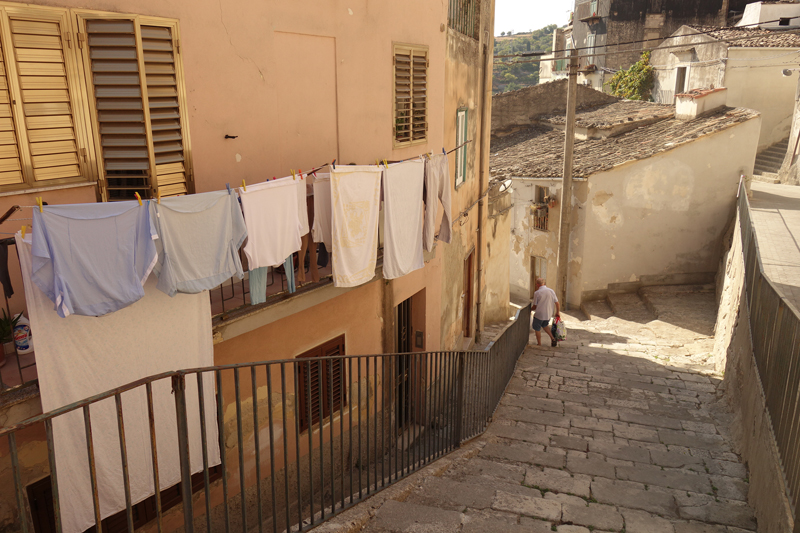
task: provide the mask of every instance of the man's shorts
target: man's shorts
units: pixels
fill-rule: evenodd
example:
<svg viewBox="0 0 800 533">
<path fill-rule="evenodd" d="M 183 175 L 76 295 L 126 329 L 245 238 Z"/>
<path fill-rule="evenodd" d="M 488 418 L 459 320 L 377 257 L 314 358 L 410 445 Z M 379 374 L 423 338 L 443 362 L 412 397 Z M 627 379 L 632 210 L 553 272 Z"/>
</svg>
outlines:
<svg viewBox="0 0 800 533">
<path fill-rule="evenodd" d="M 549 326 L 550 320 L 551 319 L 544 320 L 540 320 L 535 317 L 534 316 L 532 324 L 532 327 L 534 331 L 541 331 L 543 327 L 545 327 Z"/>
</svg>

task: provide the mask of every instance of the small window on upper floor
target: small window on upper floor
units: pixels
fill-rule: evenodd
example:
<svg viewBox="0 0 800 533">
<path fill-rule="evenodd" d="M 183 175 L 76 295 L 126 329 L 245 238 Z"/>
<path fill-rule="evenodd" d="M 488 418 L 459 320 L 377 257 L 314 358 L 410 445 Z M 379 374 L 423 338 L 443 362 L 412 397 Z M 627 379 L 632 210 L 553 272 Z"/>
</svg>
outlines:
<svg viewBox="0 0 800 533">
<path fill-rule="evenodd" d="M 448 21 L 448 26 L 457 31 L 474 39 L 478 39 L 480 28 L 480 0 L 449 0 Z"/>
<path fill-rule="evenodd" d="M 460 146 L 467 141 L 468 127 L 468 111 L 466 108 L 458 109 L 456 125 L 457 126 L 456 137 L 456 146 L 458 147 L 455 153 L 456 157 L 456 165 L 455 186 L 458 187 L 466 181 L 467 169 L 467 146 Z"/>
<path fill-rule="evenodd" d="M 398 147 L 425 142 L 427 138 L 427 85 L 428 47 L 396 44 L 394 50 L 394 146 Z"/>
</svg>

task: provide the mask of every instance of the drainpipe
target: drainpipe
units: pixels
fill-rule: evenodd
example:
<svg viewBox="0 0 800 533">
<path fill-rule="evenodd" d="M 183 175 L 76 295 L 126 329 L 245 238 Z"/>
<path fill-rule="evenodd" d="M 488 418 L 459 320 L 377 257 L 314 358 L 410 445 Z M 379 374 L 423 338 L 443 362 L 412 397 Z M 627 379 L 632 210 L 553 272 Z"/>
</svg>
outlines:
<svg viewBox="0 0 800 533">
<path fill-rule="evenodd" d="M 481 83 L 481 129 L 479 181 L 478 224 L 477 275 L 476 308 L 476 319 L 475 336 L 476 342 L 480 342 L 481 334 L 481 327 L 483 254 L 483 249 L 485 245 L 484 232 L 484 195 L 487 181 L 486 176 L 487 157 L 489 150 L 489 144 L 491 129 L 490 105 L 491 101 L 491 85 L 486 82 L 491 73 L 491 65 L 490 44 L 492 44 L 492 36 L 487 29 L 484 33 L 483 56 L 483 75 Z M 488 27 L 493 30 L 493 17 L 494 9 L 490 10 Z M 495 2 L 490 2 L 493 8 Z"/>
</svg>

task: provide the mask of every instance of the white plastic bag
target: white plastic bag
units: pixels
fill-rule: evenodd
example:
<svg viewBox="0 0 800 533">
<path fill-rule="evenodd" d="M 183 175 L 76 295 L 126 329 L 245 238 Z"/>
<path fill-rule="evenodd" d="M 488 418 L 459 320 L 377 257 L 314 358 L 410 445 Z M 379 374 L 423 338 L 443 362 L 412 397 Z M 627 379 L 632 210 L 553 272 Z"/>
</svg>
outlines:
<svg viewBox="0 0 800 533">
<path fill-rule="evenodd" d="M 560 317 L 555 317 L 554 322 L 553 330 L 553 334 L 557 341 L 565 341 L 567 337 L 567 332 L 564 321 L 561 320 Z"/>
</svg>

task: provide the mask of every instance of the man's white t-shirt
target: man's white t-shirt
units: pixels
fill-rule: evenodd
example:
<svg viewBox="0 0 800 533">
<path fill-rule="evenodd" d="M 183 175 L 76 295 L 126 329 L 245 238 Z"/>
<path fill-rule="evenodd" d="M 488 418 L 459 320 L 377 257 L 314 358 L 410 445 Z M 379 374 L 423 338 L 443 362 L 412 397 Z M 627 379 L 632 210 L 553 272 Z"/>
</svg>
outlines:
<svg viewBox="0 0 800 533">
<path fill-rule="evenodd" d="M 553 290 L 543 285 L 534 293 L 533 304 L 536 308 L 534 313 L 534 317 L 542 321 L 550 319 L 554 314 L 555 310 L 555 305 L 558 301 L 556 294 Z"/>
</svg>

